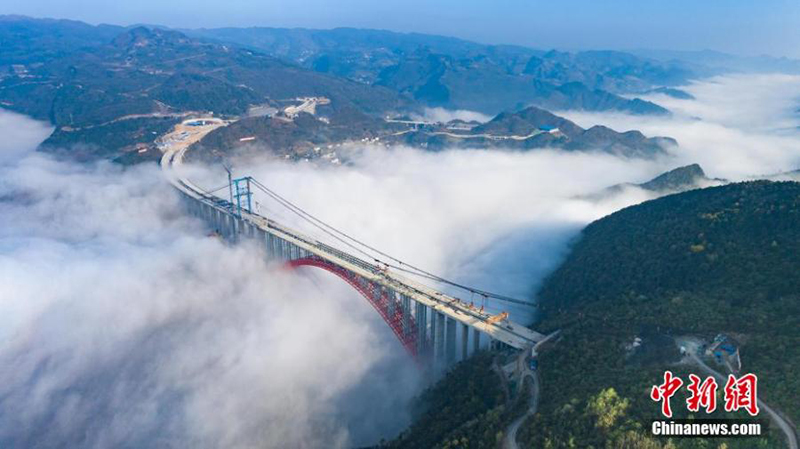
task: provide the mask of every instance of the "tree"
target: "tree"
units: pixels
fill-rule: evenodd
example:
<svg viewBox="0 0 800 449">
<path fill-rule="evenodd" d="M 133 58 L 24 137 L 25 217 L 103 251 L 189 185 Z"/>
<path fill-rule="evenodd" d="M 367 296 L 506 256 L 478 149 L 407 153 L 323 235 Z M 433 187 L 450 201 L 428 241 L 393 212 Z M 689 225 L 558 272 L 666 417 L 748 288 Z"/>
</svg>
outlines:
<svg viewBox="0 0 800 449">
<path fill-rule="evenodd" d="M 620 417 L 622 417 L 629 406 L 629 401 L 624 398 L 620 398 L 614 388 L 608 388 L 603 390 L 597 395 L 590 399 L 587 408 L 588 413 L 596 417 L 596 427 L 606 430 L 610 429 Z"/>
</svg>

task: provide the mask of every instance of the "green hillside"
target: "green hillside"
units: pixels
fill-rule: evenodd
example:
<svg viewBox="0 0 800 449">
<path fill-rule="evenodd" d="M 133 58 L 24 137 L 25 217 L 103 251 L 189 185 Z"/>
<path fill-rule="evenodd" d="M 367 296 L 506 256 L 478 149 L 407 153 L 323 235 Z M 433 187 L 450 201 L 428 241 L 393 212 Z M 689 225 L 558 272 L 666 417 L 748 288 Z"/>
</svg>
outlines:
<svg viewBox="0 0 800 449">
<path fill-rule="evenodd" d="M 523 435 L 536 447 L 557 447 L 569 441 L 601 447 L 603 440 L 639 440 L 633 447 L 650 447 L 641 426 L 657 412 L 647 395 L 648 389 L 668 367 L 685 376 L 692 368 L 675 364 L 679 357 L 671 336 L 690 335 L 708 339 L 721 332 L 733 336 L 741 345 L 742 371 L 759 375 L 759 396 L 797 422 L 800 417 L 800 270 L 800 183 L 774 183 L 765 181 L 729 185 L 685 192 L 626 208 L 588 226 L 561 267 L 544 283 L 539 295 L 545 317 L 539 327 L 564 329 L 564 338 L 551 352 L 542 355 L 543 398 L 541 414 L 529 424 Z M 591 420 L 590 402 L 609 387 L 630 403 L 614 429 L 598 430 Z M 783 447 L 782 437 L 774 430 L 770 440 L 735 440 L 728 447 Z M 636 336 L 643 338 L 642 350 L 630 355 L 622 348 Z M 700 445 L 699 440 L 678 440 L 678 447 L 717 447 Z M 576 426 L 565 427 L 559 424 L 565 420 L 575 420 Z"/>
</svg>

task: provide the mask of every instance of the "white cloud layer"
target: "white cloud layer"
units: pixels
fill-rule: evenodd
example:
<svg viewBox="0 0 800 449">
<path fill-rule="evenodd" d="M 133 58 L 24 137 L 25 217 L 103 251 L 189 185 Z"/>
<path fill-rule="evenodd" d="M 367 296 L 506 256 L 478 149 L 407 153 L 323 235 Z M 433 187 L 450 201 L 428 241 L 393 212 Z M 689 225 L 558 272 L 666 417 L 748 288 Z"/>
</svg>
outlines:
<svg viewBox="0 0 800 449">
<path fill-rule="evenodd" d="M 492 119 L 491 116 L 476 111 L 464 110 L 452 110 L 439 107 L 435 107 L 433 108 L 425 108 L 422 115 L 413 114 L 412 118 L 419 120 L 430 122 L 437 122 L 446 123 L 454 120 L 471 121 L 475 121 L 483 123 Z"/>
<path fill-rule="evenodd" d="M 416 371 L 377 314 L 346 285 L 328 275 L 296 276 L 271 268 L 252 247 L 230 247 L 205 235 L 201 224 L 180 213 L 179 203 L 153 166 L 125 170 L 109 165 L 77 166 L 29 152 L 49 132 L 45 126 L 14 116 L 0 113 L 0 131 L 18 131 L 0 145 L 0 446 L 143 447 L 339 447 L 372 443 L 398 433 L 409 420 L 407 403 L 419 386 Z M 237 165 L 237 174 L 251 175 L 320 218 L 404 260 L 463 282 L 509 295 L 530 298 L 538 285 L 566 254 L 569 243 L 585 224 L 623 207 L 653 198 L 656 194 L 631 186 L 612 196 L 592 196 L 608 186 L 625 182 L 642 182 L 678 165 L 699 162 L 711 176 L 739 179 L 797 168 L 800 152 L 794 101 L 800 92 L 800 78 L 779 75 L 719 78 L 686 87 L 698 100 L 658 99 L 676 113 L 670 119 L 566 112 L 582 126 L 604 123 L 618 130 L 641 129 L 645 134 L 675 136 L 681 145 L 672 155 L 654 160 L 631 160 L 598 153 L 476 151 L 464 150 L 431 153 L 405 148 L 355 147 L 346 156 L 350 163 L 340 167 L 272 161 Z M 274 204 L 258 197 L 261 213 L 317 234 Z M 224 172 L 214 167 L 193 174 L 200 185 L 217 187 Z M 532 318 L 530 311 L 504 307 L 520 322 Z"/>
<path fill-rule="evenodd" d="M 583 126 L 604 124 L 618 130 L 638 129 L 647 135 L 663 135 L 676 138 L 680 145 L 674 152 L 674 163 L 678 165 L 698 163 L 712 176 L 738 181 L 788 170 L 800 170 L 800 76 L 774 74 L 770 75 L 736 75 L 713 78 L 697 82 L 683 88 L 694 96 L 696 100 L 681 100 L 659 95 L 648 98 L 672 110 L 673 114 L 670 118 L 567 111 L 559 113 Z"/>
<path fill-rule="evenodd" d="M 15 144 L 4 146 L 0 176 L 0 447 L 340 447 L 371 443 L 399 432 L 408 421 L 407 402 L 418 388 L 417 372 L 370 306 L 340 281 L 326 276 L 296 276 L 268 266 L 261 253 L 250 247 L 230 247 L 207 235 L 200 223 L 183 215 L 176 197 L 154 166 L 124 170 L 109 164 L 78 166 L 29 152 L 36 139 L 26 135 Z M 0 117 L 4 127 L 39 129 L 30 120 L 4 113 Z"/>
</svg>

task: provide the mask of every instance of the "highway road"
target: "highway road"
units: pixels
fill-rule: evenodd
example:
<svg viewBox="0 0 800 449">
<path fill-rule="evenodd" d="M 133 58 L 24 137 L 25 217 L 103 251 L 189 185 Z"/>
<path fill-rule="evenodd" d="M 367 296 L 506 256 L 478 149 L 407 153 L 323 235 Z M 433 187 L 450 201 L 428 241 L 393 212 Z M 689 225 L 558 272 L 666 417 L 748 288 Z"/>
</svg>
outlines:
<svg viewBox="0 0 800 449">
<path fill-rule="evenodd" d="M 524 414 L 517 418 L 509 425 L 504 433 L 503 449 L 518 449 L 517 436 L 518 431 L 522 424 L 531 416 L 537 413 L 540 390 L 540 384 L 538 374 L 530 369 L 527 363 L 527 358 L 524 351 L 522 354 L 522 359 L 523 371 L 520 377 L 520 391 L 524 390 L 522 382 L 528 381 L 531 387 L 528 402 L 528 409 Z"/>
<path fill-rule="evenodd" d="M 477 138 L 486 138 L 492 140 L 516 140 L 520 141 L 529 139 L 543 133 L 542 131 L 536 131 L 527 135 L 498 135 L 481 133 L 483 134 L 462 134 L 443 131 L 436 131 L 432 132 L 428 132 L 425 134 L 434 135 L 442 135 L 454 138 L 466 139 Z"/>
<path fill-rule="evenodd" d="M 757 400 L 759 409 L 767 412 L 773 423 L 779 427 L 786 437 L 788 449 L 798 449 L 797 436 L 792 425 L 788 422 L 770 407 L 760 399 Z M 702 370 L 716 378 L 723 386 L 727 380 L 727 376 L 713 369 L 700 359 L 696 352 L 696 346 L 685 342 L 681 343 L 687 350 L 687 352 L 691 358 Z"/>
</svg>

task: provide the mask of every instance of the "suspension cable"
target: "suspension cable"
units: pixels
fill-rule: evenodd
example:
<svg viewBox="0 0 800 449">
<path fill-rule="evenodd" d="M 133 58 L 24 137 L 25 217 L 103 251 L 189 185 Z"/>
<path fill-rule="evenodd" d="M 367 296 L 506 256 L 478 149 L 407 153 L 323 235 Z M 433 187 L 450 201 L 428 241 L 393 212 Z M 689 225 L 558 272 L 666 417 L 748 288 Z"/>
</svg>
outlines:
<svg viewBox="0 0 800 449">
<path fill-rule="evenodd" d="M 536 305 L 527 301 L 474 288 L 442 277 L 407 263 L 369 245 L 328 224 L 302 209 L 256 180 L 251 178 L 252 183 L 270 197 L 311 224 L 337 240 L 363 255 L 377 262 L 407 273 L 445 284 L 486 297 L 530 307 L 536 307 Z M 373 255 L 356 246 L 357 245 L 366 248 L 392 261 L 400 265 L 389 264 L 382 261 Z"/>
</svg>

